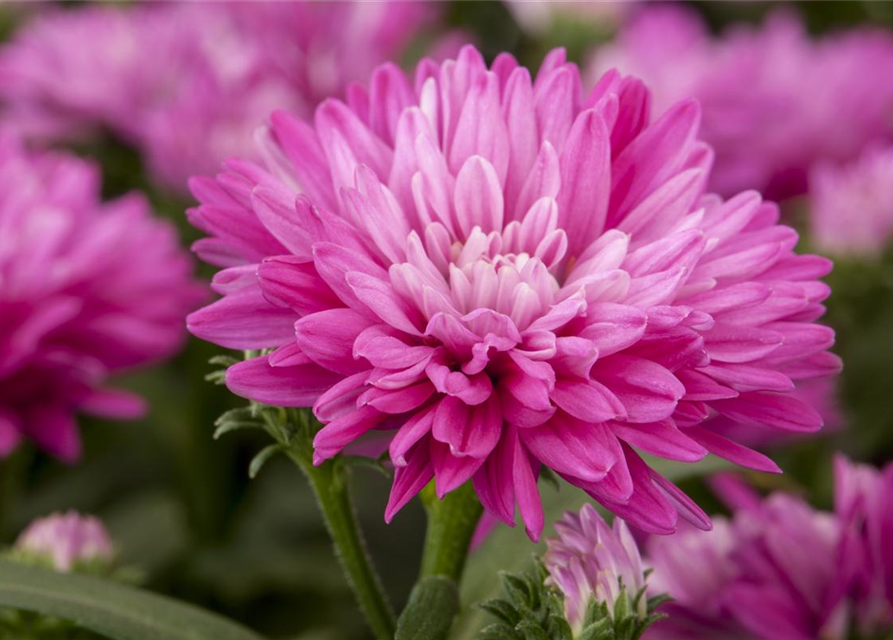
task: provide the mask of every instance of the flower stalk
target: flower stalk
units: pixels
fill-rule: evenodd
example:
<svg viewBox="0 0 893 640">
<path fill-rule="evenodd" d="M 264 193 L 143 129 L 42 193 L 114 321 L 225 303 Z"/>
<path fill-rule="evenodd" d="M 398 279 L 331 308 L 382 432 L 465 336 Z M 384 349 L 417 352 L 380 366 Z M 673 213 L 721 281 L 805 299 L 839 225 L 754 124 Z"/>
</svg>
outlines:
<svg viewBox="0 0 893 640">
<path fill-rule="evenodd" d="M 336 551 L 339 561 L 369 626 L 377 640 L 393 640 L 396 627 L 394 614 L 375 569 L 363 538 L 349 492 L 349 473 L 347 467 L 340 458 L 330 460 L 317 467 L 312 464 L 312 445 L 313 429 L 310 421 L 304 412 L 295 412 L 297 416 L 297 432 L 289 439 L 286 453 L 302 470 L 311 484 Z"/>
<path fill-rule="evenodd" d="M 421 569 L 421 577 L 440 575 L 448 577 L 458 583 L 465 565 L 471 540 L 482 512 L 482 507 L 476 496 L 470 482 L 446 495 L 443 499 L 436 499 L 433 482 L 422 491 L 421 496 L 428 518 L 428 522 Z"/>
</svg>

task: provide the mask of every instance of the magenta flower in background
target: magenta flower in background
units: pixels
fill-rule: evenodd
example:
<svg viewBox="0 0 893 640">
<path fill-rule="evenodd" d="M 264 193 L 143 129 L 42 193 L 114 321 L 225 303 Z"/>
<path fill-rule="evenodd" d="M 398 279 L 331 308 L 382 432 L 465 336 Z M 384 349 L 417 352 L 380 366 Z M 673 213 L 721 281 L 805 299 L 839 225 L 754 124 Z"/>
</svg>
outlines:
<svg viewBox="0 0 893 640">
<path fill-rule="evenodd" d="M 834 514 L 815 510 L 798 497 L 777 493 L 763 500 L 740 484 L 725 482 L 724 492 L 735 510 L 733 519 L 714 518 L 715 530 L 706 533 L 691 529 L 671 537 L 649 539 L 646 562 L 655 569 L 649 585 L 657 591 L 668 592 L 675 600 L 663 608 L 670 618 L 658 623 L 646 637 L 652 640 L 724 638 L 772 640 L 845 640 L 852 637 L 883 637 L 893 629 L 893 555 L 887 542 L 893 534 L 893 505 L 888 498 L 893 487 L 893 464 L 882 471 L 851 463 L 839 456 L 836 462 L 836 502 Z"/>
<path fill-rule="evenodd" d="M 125 9 L 111 5 L 39 11 L 0 52 L 0 97 L 5 105 L 5 119 L 36 138 L 47 139 L 79 137 L 104 126 L 143 152 L 152 176 L 169 188 L 184 190 L 190 175 L 213 171 L 222 159 L 232 155 L 253 155 L 252 131 L 277 107 L 308 116 L 322 98 L 343 92 L 348 82 L 366 78 L 376 64 L 399 55 L 413 37 L 439 13 L 434 5 L 423 2 L 200 2 L 146 3 Z"/>
<path fill-rule="evenodd" d="M 893 237 L 893 148 L 877 148 L 868 150 L 852 164 L 842 166 L 826 163 L 814 168 L 811 178 L 811 207 L 809 220 L 811 227 L 811 237 L 818 248 L 827 253 L 837 255 L 847 254 L 867 257 L 876 256 L 883 251 Z"/>
<path fill-rule="evenodd" d="M 64 514 L 58 513 L 32 521 L 19 536 L 14 546 L 14 551 L 31 557 L 46 558 L 50 560 L 54 569 L 66 573 L 70 572 L 79 564 L 99 561 L 109 563 L 114 559 L 114 545 L 102 522 L 93 516 L 84 516 L 72 510 Z"/>
<path fill-rule="evenodd" d="M 833 330 L 815 323 L 829 289 L 817 280 L 831 269 L 827 259 L 793 254 L 796 232 L 778 224 L 778 209 L 751 191 L 725 201 L 704 191 L 713 154 L 697 137 L 700 110 L 693 101 L 683 101 L 652 122 L 648 116 L 649 92 L 640 81 L 610 72 L 586 95 L 578 72 L 559 49 L 547 56 L 535 80 L 508 55 L 500 55 L 488 71 L 478 51 L 468 46 L 455 61 L 421 63 L 411 80 L 391 64 L 376 70 L 367 89 L 353 88 L 346 103 L 328 99 L 317 109 L 312 122 L 277 111 L 261 140 L 264 166 L 231 159 L 216 179 L 198 178 L 191 185 L 200 203 L 189 219 L 209 235 L 194 247 L 202 258 L 222 268 L 212 286 L 224 298 L 189 317 L 192 333 L 227 348 L 276 350 L 228 369 L 227 384 L 237 394 L 271 405 L 309 407 L 325 426 L 315 438 L 315 461 L 320 464 L 372 430 L 391 434 L 389 451 L 397 472 L 385 516 L 388 520 L 433 477 L 440 497 L 470 480 L 488 512 L 513 525 L 516 504 L 530 537 L 539 537 L 544 520 L 535 478 L 544 464 L 617 514 L 649 532 L 671 533 L 680 514 L 706 529 L 710 521 L 690 499 L 644 462 L 635 449 L 672 460 L 695 461 L 710 452 L 752 468 L 777 472 L 774 462 L 712 431 L 704 421 L 719 413 L 741 424 L 798 432 L 818 430 L 822 419 L 811 407 L 789 395 L 795 381 L 835 372 L 840 362 L 825 350 L 833 343 Z"/>
<path fill-rule="evenodd" d="M 80 441 L 73 414 L 77 411 L 114 418 L 135 418 L 145 411 L 141 399 L 131 394 L 105 387 L 110 374 L 171 355 L 184 342 L 183 317 L 204 298 L 200 288 L 191 278 L 192 261 L 179 247 L 174 227 L 153 219 L 147 202 L 135 193 L 107 203 L 100 202 L 99 170 L 91 164 L 66 154 L 27 152 L 15 138 L 0 137 L 0 372 L 0 455 L 10 452 L 24 436 L 64 461 L 73 462 L 80 455 Z"/>
<path fill-rule="evenodd" d="M 568 513 L 554 525 L 558 538 L 547 539 L 548 549 L 542 561 L 549 574 L 547 581 L 563 593 L 566 618 L 576 633 L 583 624 L 590 601 L 606 603 L 610 615 L 614 610 L 614 604 L 624 589 L 631 603 L 645 585 L 646 580 L 637 544 L 625 523 L 617 517 L 611 528 L 591 505 L 587 504 L 577 513 Z M 647 614 L 646 601 L 642 598 L 638 615 L 643 619 Z"/>
<path fill-rule="evenodd" d="M 893 75 L 893 38 L 881 29 L 860 28 L 811 40 L 796 14 L 775 11 L 761 27 L 736 26 L 714 39 L 696 12 L 673 4 L 643 8 L 621 30 L 615 42 L 594 53 L 590 69 L 594 78 L 611 68 L 641 77 L 654 91 L 655 113 L 661 113 L 681 98 L 692 96 L 700 101 L 703 112 L 702 138 L 712 145 L 717 155 L 710 187 L 727 196 L 745 188 L 756 188 L 775 200 L 806 192 L 810 168 L 816 161 L 846 161 L 857 157 L 868 143 L 890 139 L 893 110 L 893 84 L 876 80 Z"/>
</svg>

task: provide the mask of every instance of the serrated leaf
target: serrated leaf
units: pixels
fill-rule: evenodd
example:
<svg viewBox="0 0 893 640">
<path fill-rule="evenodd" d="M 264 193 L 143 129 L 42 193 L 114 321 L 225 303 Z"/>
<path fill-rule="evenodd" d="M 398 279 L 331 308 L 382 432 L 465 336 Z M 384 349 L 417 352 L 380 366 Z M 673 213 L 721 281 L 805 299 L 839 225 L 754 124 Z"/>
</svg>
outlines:
<svg viewBox="0 0 893 640">
<path fill-rule="evenodd" d="M 497 599 L 492 599 L 478 604 L 477 606 L 512 626 L 516 625 L 520 621 L 521 617 L 518 611 L 509 603 L 503 600 Z"/>
<path fill-rule="evenodd" d="M 83 628 L 106 636 L 112 640 L 261 640 L 261 636 L 237 624 L 197 607 L 145 591 L 88 576 L 58 573 L 51 570 L 0 560 L 0 606 L 30 611 L 71 621 Z"/>
<path fill-rule="evenodd" d="M 281 444 L 271 444 L 266 447 L 257 454 L 251 461 L 249 467 L 249 477 L 253 480 L 265 464 L 274 456 L 284 450 Z"/>
<path fill-rule="evenodd" d="M 479 635 L 479 640 L 522 640 L 521 636 L 512 629 L 500 623 L 493 623 L 482 629 Z"/>
<path fill-rule="evenodd" d="M 524 620 L 516 626 L 516 630 L 524 640 L 552 640 L 547 632 L 538 624 L 532 621 Z"/>
</svg>

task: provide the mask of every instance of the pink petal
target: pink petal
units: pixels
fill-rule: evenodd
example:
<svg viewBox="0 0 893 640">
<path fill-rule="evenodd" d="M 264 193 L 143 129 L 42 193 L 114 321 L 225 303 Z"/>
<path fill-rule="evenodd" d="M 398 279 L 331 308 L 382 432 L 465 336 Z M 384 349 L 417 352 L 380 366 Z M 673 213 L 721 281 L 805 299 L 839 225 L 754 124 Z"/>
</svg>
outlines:
<svg viewBox="0 0 893 640">
<path fill-rule="evenodd" d="M 611 390 L 623 404 L 627 411 L 629 422 L 643 423 L 660 421 L 671 416 L 686 389 L 673 374 L 665 368 L 653 362 L 640 358 L 618 354 L 606 359 L 597 361 L 592 370 L 592 378 L 599 381 Z"/>
<path fill-rule="evenodd" d="M 760 425 L 795 432 L 812 432 L 820 429 L 823 423 L 821 415 L 812 407 L 790 395 L 765 392 L 751 392 L 742 394 L 736 398 L 711 402 L 711 406 L 721 413 L 743 424 Z"/>
<path fill-rule="evenodd" d="M 224 347 L 235 349 L 258 349 L 278 346 L 293 340 L 293 326 L 297 316 L 293 311 L 271 305 L 264 297 L 258 287 L 239 291 L 189 315 L 187 319 L 187 328 L 195 336 Z"/>
<path fill-rule="evenodd" d="M 265 404 L 286 407 L 310 407 L 322 393 L 342 379 L 342 376 L 311 363 L 290 367 L 271 367 L 268 361 L 268 356 L 261 356 L 231 366 L 226 373 L 226 385 L 234 394 Z"/>
<path fill-rule="evenodd" d="M 350 309 L 342 308 L 323 311 L 301 318 L 294 326 L 297 345 L 310 359 L 327 369 L 343 375 L 350 375 L 369 368 L 366 363 L 354 359 L 353 354 L 354 341 L 361 332 L 372 324 L 368 318 Z"/>
<path fill-rule="evenodd" d="M 313 442 L 314 449 L 313 458 L 313 464 L 317 466 L 338 454 L 344 447 L 380 424 L 387 416 L 369 406 L 365 406 L 346 414 L 327 424 L 315 435 Z"/>
<path fill-rule="evenodd" d="M 426 485 L 434 475 L 434 470 L 430 461 L 429 448 L 426 442 L 421 442 L 413 450 L 411 454 L 407 456 L 407 464 L 396 468 L 395 475 L 388 503 L 385 510 L 385 521 L 389 523 L 400 509 Z"/>
</svg>

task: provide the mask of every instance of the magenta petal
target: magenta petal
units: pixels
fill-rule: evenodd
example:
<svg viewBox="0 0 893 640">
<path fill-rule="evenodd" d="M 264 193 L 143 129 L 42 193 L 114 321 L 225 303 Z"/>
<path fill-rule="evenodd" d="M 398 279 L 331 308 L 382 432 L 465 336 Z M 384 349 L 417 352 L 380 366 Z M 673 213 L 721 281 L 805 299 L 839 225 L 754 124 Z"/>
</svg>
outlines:
<svg viewBox="0 0 893 640">
<path fill-rule="evenodd" d="M 476 493 L 486 510 L 500 520 L 510 526 L 514 526 L 514 514 L 515 498 L 513 474 L 514 464 L 514 455 L 518 431 L 516 427 L 507 423 L 502 431 L 501 437 L 495 448 L 487 458 L 484 464 L 473 477 L 473 482 Z"/>
<path fill-rule="evenodd" d="M 483 465 L 484 459 L 467 456 L 459 457 L 452 455 L 448 446 L 434 439 L 430 439 L 430 453 L 435 472 L 435 483 L 436 493 L 439 499 L 462 485 L 472 477 Z"/>
<path fill-rule="evenodd" d="M 69 464 L 78 460 L 81 455 L 82 445 L 76 422 L 70 410 L 59 406 L 46 405 L 34 407 L 30 410 L 23 421 L 24 428 L 29 437 L 39 446 L 52 455 Z"/>
<path fill-rule="evenodd" d="M 384 517 L 385 521 L 389 523 L 400 509 L 426 485 L 434 475 L 434 470 L 430 461 L 428 444 L 423 441 L 418 444 L 407 457 L 407 464 L 396 468 L 394 479 Z"/>
<path fill-rule="evenodd" d="M 598 380 L 613 392 L 626 409 L 628 422 L 656 422 L 671 416 L 678 402 L 685 395 L 685 388 L 673 374 L 665 368 L 651 361 L 636 357 L 621 355 L 615 355 L 607 359 L 596 362 L 592 370 L 592 378 Z"/>
<path fill-rule="evenodd" d="M 325 425 L 315 436 L 313 442 L 314 449 L 313 464 L 318 465 L 339 453 L 344 447 L 375 427 L 388 417 L 370 406 L 359 407 L 356 411 L 348 413 Z"/>
<path fill-rule="evenodd" d="M 293 311 L 273 306 L 264 298 L 259 289 L 252 288 L 224 298 L 188 316 L 187 327 L 192 334 L 207 341 L 232 349 L 259 349 L 282 345 L 293 340 L 293 327 L 297 316 Z"/>
<path fill-rule="evenodd" d="M 493 449 L 499 440 L 502 430 L 502 412 L 497 398 L 492 398 L 486 402 L 473 407 L 467 405 L 458 398 L 448 396 L 442 399 L 435 413 L 432 434 L 437 441 L 449 445 L 450 454 L 457 457 L 467 456 L 484 459 Z"/>
<path fill-rule="evenodd" d="M 622 455 L 622 451 L 614 436 L 600 424 L 588 424 L 559 412 L 551 420 L 540 426 L 521 430 L 520 436 L 525 446 L 535 458 L 556 472 L 588 482 L 596 482 L 601 481 Z"/>
<path fill-rule="evenodd" d="M 822 417 L 814 408 L 790 395 L 764 392 L 743 393 L 736 398 L 711 402 L 711 406 L 721 413 L 743 424 L 762 425 L 782 430 L 798 432 L 812 432 L 818 430 L 823 424 Z"/>
<path fill-rule="evenodd" d="M 708 450 L 693 440 L 682 431 L 678 429 L 672 419 L 668 419 L 657 422 L 636 424 L 630 423 L 612 422 L 609 429 L 619 438 L 629 444 L 650 454 L 667 459 L 694 462 L 699 460 L 707 455 Z"/>
<path fill-rule="evenodd" d="M 513 486 L 522 521 L 524 522 L 527 534 L 534 542 L 538 541 L 544 527 L 544 515 L 539 492 L 536 483 L 536 471 L 538 471 L 538 464 L 535 470 L 525 448 L 519 439 L 515 437 L 514 442 L 515 449 L 513 456 Z"/>
<path fill-rule="evenodd" d="M 226 373 L 226 385 L 235 394 L 261 403 L 286 407 L 310 407 L 322 393 L 344 377 L 312 363 L 289 367 L 273 367 L 269 364 L 268 356 L 261 356 L 231 366 Z"/>
<path fill-rule="evenodd" d="M 764 455 L 717 434 L 709 429 L 704 427 L 695 426 L 685 429 L 686 434 L 698 442 L 713 454 L 744 467 L 769 473 L 782 473 L 781 469 L 770 459 Z"/>
<path fill-rule="evenodd" d="M 347 308 L 326 310 L 303 317 L 294 326 L 297 345 L 309 358 L 326 369 L 345 375 L 350 375 L 369 368 L 367 364 L 361 360 L 354 359 L 353 350 L 354 342 L 358 335 L 372 323 L 367 317 Z"/>
<path fill-rule="evenodd" d="M 408 465 L 406 458 L 407 452 L 429 433 L 433 423 L 436 405 L 432 405 L 417 412 L 403 424 L 392 439 L 389 448 L 389 453 L 392 463 L 399 468 Z M 426 452 L 429 447 L 425 446 Z"/>
<path fill-rule="evenodd" d="M 595 380 L 583 381 L 566 380 L 558 379 L 550 395 L 551 399 L 562 409 L 571 415 L 584 421 L 592 423 L 599 423 L 626 416 L 626 409 L 619 399 L 606 387 Z"/>
<path fill-rule="evenodd" d="M 359 272 L 350 272 L 345 275 L 347 283 L 361 302 L 383 321 L 396 328 L 412 335 L 422 335 L 417 327 L 421 322 L 421 315 L 395 292 L 390 282 Z"/>
<path fill-rule="evenodd" d="M 342 307 L 342 302 L 320 277 L 312 263 L 292 256 L 278 256 L 265 259 L 256 269 L 258 283 L 266 299 L 277 306 L 289 307 L 300 315 L 306 315 L 334 307 Z"/>
<path fill-rule="evenodd" d="M 97 389 L 90 392 L 80 405 L 80 410 L 94 415 L 127 420 L 137 419 L 144 416 L 148 411 L 148 406 L 144 398 L 134 393 L 125 390 L 115 389 Z"/>
</svg>

